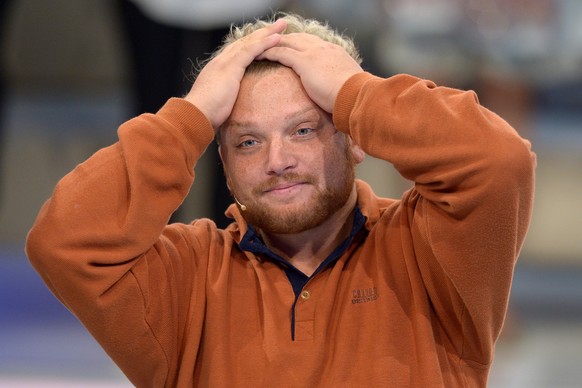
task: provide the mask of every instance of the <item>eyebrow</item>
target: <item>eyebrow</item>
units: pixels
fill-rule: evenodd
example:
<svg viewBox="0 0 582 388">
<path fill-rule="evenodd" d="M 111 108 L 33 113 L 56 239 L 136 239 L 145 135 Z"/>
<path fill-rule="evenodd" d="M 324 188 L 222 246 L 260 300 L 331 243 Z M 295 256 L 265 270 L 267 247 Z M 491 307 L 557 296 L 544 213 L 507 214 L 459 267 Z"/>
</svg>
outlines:
<svg viewBox="0 0 582 388">
<path fill-rule="evenodd" d="M 318 110 L 313 106 L 307 106 L 302 109 L 288 114 L 282 119 L 286 121 L 303 116 L 309 112 Z M 251 122 L 245 121 L 242 122 L 234 120 L 230 120 L 226 123 L 226 127 L 254 128 L 255 126 Z"/>
<path fill-rule="evenodd" d="M 284 120 L 289 120 L 293 118 L 302 116 L 309 112 L 313 111 L 317 112 L 317 109 L 313 106 L 306 106 L 306 107 L 298 111 L 290 113 L 284 117 Z"/>
</svg>

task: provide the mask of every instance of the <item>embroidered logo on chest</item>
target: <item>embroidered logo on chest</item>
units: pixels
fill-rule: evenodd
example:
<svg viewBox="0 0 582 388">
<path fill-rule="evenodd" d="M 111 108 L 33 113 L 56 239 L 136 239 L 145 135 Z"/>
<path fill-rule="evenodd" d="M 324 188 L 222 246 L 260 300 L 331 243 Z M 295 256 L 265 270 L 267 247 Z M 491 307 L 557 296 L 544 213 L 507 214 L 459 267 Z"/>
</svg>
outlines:
<svg viewBox="0 0 582 388">
<path fill-rule="evenodd" d="M 368 288 L 354 289 L 352 292 L 352 304 L 359 304 L 363 303 L 372 302 L 378 299 L 379 295 L 378 296 L 378 291 L 376 287 Z"/>
</svg>

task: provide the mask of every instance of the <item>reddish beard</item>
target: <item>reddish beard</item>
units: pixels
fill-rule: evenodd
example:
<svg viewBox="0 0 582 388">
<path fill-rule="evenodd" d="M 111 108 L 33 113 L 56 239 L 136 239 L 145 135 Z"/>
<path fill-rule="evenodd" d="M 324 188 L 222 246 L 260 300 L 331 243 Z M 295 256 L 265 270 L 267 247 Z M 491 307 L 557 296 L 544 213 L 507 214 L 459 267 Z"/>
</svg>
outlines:
<svg viewBox="0 0 582 388">
<path fill-rule="evenodd" d="M 270 178 L 265 182 L 256 187 L 252 190 L 252 194 L 257 197 L 264 193 L 272 190 L 279 185 L 284 184 L 296 184 L 300 183 L 311 184 L 315 184 L 316 180 L 313 176 L 309 175 L 302 175 L 293 172 L 289 172 L 281 176 L 274 176 Z"/>
<path fill-rule="evenodd" d="M 346 203 L 352 191 L 355 177 L 355 169 L 353 164 L 349 162 L 335 187 L 327 187 L 323 190 L 318 190 L 306 203 L 287 205 L 285 209 L 278 209 L 274 206 L 265 205 L 260 201 L 249 201 L 245 202 L 246 209 L 243 213 L 245 220 L 250 224 L 267 233 L 280 234 L 292 234 L 302 232 L 319 226 Z M 298 182 L 310 184 L 317 188 L 314 176 L 291 173 L 280 177 L 274 177 L 253 190 L 254 198 L 261 198 L 261 194 L 278 184 L 285 182 Z"/>
<path fill-rule="evenodd" d="M 294 172 L 289 172 L 281 176 L 274 176 L 251 190 L 251 198 L 242 198 L 245 210 L 241 212 L 247 222 L 266 233 L 279 234 L 295 234 L 314 228 L 320 225 L 346 204 L 354 187 L 356 163 L 350 147 L 350 143 L 344 134 L 345 139 L 343 157 L 336 154 L 336 158 L 332 156 L 328 161 L 335 160 L 335 169 L 341 172 L 333 181 L 322 189 L 318 188 L 316 176 L 308 174 L 298 174 Z M 278 185 L 286 182 L 293 183 L 303 183 L 312 185 L 317 191 L 304 203 L 298 203 L 290 205 L 286 205 L 282 208 L 263 203 L 261 199 L 265 193 Z M 231 190 L 233 186 L 225 169 L 225 173 L 231 192 L 236 201 L 238 196 Z"/>
</svg>

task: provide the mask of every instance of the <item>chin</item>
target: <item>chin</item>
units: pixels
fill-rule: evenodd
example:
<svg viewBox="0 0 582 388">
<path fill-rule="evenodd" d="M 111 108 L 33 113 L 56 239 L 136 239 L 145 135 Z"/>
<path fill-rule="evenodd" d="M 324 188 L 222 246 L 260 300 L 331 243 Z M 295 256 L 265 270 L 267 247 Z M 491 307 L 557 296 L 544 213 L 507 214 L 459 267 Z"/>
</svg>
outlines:
<svg viewBox="0 0 582 388">
<path fill-rule="evenodd" d="M 303 204 L 295 204 L 275 206 L 267 206 L 247 207 L 247 211 L 244 212 L 244 216 L 248 223 L 258 228 L 267 233 L 278 234 L 294 234 L 303 232 L 314 228 L 322 224 L 334 213 L 339 209 L 331 208 L 328 206 L 319 206 L 313 203 L 311 204 L 301 203 Z"/>
</svg>

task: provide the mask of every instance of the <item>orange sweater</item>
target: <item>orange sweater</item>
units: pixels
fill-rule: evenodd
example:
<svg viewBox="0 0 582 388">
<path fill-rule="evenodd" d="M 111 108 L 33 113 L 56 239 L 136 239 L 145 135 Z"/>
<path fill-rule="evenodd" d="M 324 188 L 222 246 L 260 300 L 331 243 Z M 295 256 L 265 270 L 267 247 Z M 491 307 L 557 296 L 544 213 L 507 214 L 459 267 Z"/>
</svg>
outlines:
<svg viewBox="0 0 582 388">
<path fill-rule="evenodd" d="M 207 218 L 189 224 L 166 225 L 171 213 L 180 205 L 194 180 L 193 167 L 213 137 L 213 129 L 198 109 L 182 99 L 172 99 L 155 115 L 145 114 L 120 126 L 118 143 L 99 151 L 61 180 L 39 215 L 26 241 L 29 259 L 53 292 L 81 321 L 137 387 L 484 387 L 493 357 L 493 346 L 503 324 L 514 266 L 531 217 L 535 159 L 528 143 L 502 120 L 479 105 L 473 93 L 438 87 L 430 82 L 403 75 L 381 79 L 364 72 L 347 80 L 336 101 L 334 121 L 338 129 L 351 134 L 367 153 L 390 162 L 416 185 L 399 200 L 377 198 L 366 184 L 358 180 L 358 204 L 366 219 L 364 228 L 338 260 L 309 280 L 297 302 L 285 271 L 270 259 L 240 250 L 238 243 L 248 228 L 235 206 L 229 210 L 236 221 L 223 231 Z M 294 318 L 295 339 L 289 329 Z"/>
</svg>

